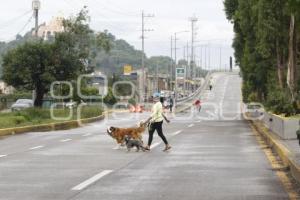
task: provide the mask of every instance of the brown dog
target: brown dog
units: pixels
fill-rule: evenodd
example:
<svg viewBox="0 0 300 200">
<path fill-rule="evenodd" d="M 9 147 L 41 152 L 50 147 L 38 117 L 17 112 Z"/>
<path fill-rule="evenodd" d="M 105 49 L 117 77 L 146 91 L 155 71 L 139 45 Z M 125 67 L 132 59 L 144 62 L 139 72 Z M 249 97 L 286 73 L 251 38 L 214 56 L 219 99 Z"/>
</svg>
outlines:
<svg viewBox="0 0 300 200">
<path fill-rule="evenodd" d="M 122 144 L 124 144 L 125 140 L 125 136 L 128 136 L 133 139 L 140 140 L 142 141 L 142 135 L 144 132 L 147 126 L 147 124 L 141 122 L 139 127 L 129 128 L 122 128 L 110 127 L 107 129 L 107 133 L 113 138 L 116 139 L 117 143 L 121 145 Z"/>
</svg>

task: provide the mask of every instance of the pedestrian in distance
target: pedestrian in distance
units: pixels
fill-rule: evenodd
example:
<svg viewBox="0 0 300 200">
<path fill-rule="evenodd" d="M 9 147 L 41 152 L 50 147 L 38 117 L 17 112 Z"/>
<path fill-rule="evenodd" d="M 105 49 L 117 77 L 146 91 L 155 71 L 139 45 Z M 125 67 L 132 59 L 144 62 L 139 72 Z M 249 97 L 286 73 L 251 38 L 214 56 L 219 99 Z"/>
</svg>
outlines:
<svg viewBox="0 0 300 200">
<path fill-rule="evenodd" d="M 174 102 L 172 98 L 173 97 L 170 97 L 169 102 L 169 107 L 171 114 L 173 112 L 173 108 Z"/>
<path fill-rule="evenodd" d="M 198 112 L 201 112 L 201 103 L 200 99 L 197 99 L 194 104 L 195 107 Z"/>
<path fill-rule="evenodd" d="M 211 91 L 213 87 L 212 78 L 209 80 L 209 90 Z"/>
<path fill-rule="evenodd" d="M 163 106 L 164 98 L 162 97 L 160 97 L 159 101 L 154 104 L 152 108 L 152 112 L 151 117 L 145 122 L 148 123 L 149 123 L 149 132 L 148 145 L 144 148 L 149 151 L 152 143 L 154 133 L 156 130 L 158 134 L 163 141 L 165 145 L 165 149 L 162 151 L 167 151 L 172 148 L 171 147 L 168 142 L 165 136 L 164 136 L 162 127 L 164 119 L 167 123 L 171 123 L 163 113 Z"/>
</svg>

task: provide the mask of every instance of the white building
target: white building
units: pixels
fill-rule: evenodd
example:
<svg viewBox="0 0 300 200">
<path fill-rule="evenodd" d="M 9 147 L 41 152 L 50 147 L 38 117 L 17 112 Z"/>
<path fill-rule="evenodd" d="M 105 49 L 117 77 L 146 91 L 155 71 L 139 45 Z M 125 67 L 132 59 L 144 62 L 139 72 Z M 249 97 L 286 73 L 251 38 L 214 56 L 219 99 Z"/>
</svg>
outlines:
<svg viewBox="0 0 300 200">
<path fill-rule="evenodd" d="M 64 31 L 63 22 L 64 18 L 62 17 L 53 17 L 51 21 L 49 23 L 45 23 L 39 26 L 38 35 L 38 37 L 40 37 L 44 39 L 44 40 L 48 40 L 50 38 L 55 36 L 55 33 L 62 32 Z M 31 33 L 34 34 L 34 33 L 35 32 Z"/>
<path fill-rule="evenodd" d="M 8 86 L 5 82 L 1 81 L 0 82 L 0 94 L 12 94 L 14 92 L 14 88 L 12 86 Z"/>
</svg>

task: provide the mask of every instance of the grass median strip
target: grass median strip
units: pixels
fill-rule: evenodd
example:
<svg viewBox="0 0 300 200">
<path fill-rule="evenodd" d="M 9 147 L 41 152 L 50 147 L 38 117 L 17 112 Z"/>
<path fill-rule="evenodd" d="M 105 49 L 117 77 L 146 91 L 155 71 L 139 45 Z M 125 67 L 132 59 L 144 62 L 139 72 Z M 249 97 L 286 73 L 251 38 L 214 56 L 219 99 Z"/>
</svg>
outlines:
<svg viewBox="0 0 300 200">
<path fill-rule="evenodd" d="M 98 106 L 87 106 L 82 108 L 80 113 L 78 114 L 76 109 L 72 110 L 67 108 L 63 109 L 52 109 L 52 116 L 49 109 L 33 108 L 28 109 L 16 112 L 4 113 L 0 113 L 0 129 L 13 128 L 28 126 L 46 124 L 62 122 L 73 120 L 91 118 L 100 116 L 103 112 L 102 108 Z M 71 117 L 68 116 L 72 113 Z"/>
<path fill-rule="evenodd" d="M 71 190 L 76 191 L 82 190 L 85 189 L 85 188 L 99 180 L 105 176 L 113 172 L 113 170 L 105 170 L 101 172 L 102 173 L 97 174 L 94 176 L 90 178 L 76 186 L 71 189 Z"/>
</svg>

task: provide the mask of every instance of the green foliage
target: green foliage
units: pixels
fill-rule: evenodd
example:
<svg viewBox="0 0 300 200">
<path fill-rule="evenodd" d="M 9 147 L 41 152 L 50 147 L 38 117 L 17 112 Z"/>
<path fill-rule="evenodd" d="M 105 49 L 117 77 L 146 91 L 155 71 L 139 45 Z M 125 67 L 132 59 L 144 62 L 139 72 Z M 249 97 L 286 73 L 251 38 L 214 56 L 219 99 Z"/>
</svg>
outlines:
<svg viewBox="0 0 300 200">
<path fill-rule="evenodd" d="M 117 100 L 113 94 L 112 90 L 113 89 L 109 88 L 107 96 L 103 99 L 104 103 L 109 105 L 113 105 L 117 103 Z"/>
<path fill-rule="evenodd" d="M 29 109 L 23 110 L 18 112 L 8 113 L 1 113 L 0 116 L 0 129 L 2 128 L 6 128 L 22 126 L 33 125 L 50 123 L 55 122 L 59 122 L 52 119 L 51 118 L 50 110 L 46 109 L 35 108 L 31 108 Z M 103 111 L 102 107 L 96 106 L 84 106 L 81 111 L 80 119 L 81 118 L 82 119 L 96 117 L 101 115 Z M 70 110 L 68 109 L 55 109 L 53 114 L 57 117 L 63 117 L 65 118 L 69 116 Z M 77 113 L 75 109 L 73 113 L 72 119 L 77 119 Z"/>
<path fill-rule="evenodd" d="M 285 114 L 286 116 L 290 116 L 296 114 L 296 110 L 292 103 L 291 102 L 289 96 L 290 98 L 290 94 L 286 91 L 282 91 L 278 89 L 278 90 L 271 90 L 268 96 L 268 100 L 266 104 L 266 107 L 270 110 L 276 114 Z"/>
<path fill-rule="evenodd" d="M 227 19 L 233 23 L 234 27 L 235 37 L 233 43 L 233 47 L 235 51 L 236 62 L 240 67 L 243 80 L 243 98 L 244 102 L 258 101 L 266 104 L 268 108 L 277 113 L 281 113 L 291 114 L 295 112 L 294 106 L 292 105 L 291 96 L 287 91 L 285 82 L 286 70 L 288 64 L 289 48 L 289 39 L 290 17 L 292 13 L 297 15 L 299 11 L 300 0 L 256 0 L 252 1 L 238 0 L 225 0 L 224 3 Z M 299 17 L 296 23 L 300 23 Z M 300 28 L 297 32 L 300 33 Z"/>
<path fill-rule="evenodd" d="M 129 98 L 128 103 L 134 106 L 136 105 L 136 100 L 134 99 L 130 99 Z"/>
<path fill-rule="evenodd" d="M 103 49 L 107 52 L 110 47 L 110 43 L 107 37 L 107 33 L 101 33 L 95 34 L 89 27 L 89 21 L 88 12 L 85 7 L 75 18 L 71 18 L 63 21 L 65 31 L 55 35 L 54 43 L 50 43 L 43 41 L 38 41 L 28 42 L 13 49 L 8 51 L 3 58 L 3 78 L 5 82 L 17 88 L 24 88 L 28 90 L 36 90 L 36 95 L 35 106 L 40 107 L 42 106 L 42 100 L 45 94 L 49 91 L 51 83 L 54 81 L 70 81 L 77 78 L 78 75 L 91 72 L 90 60 L 94 55 L 90 49 Z"/>
</svg>

